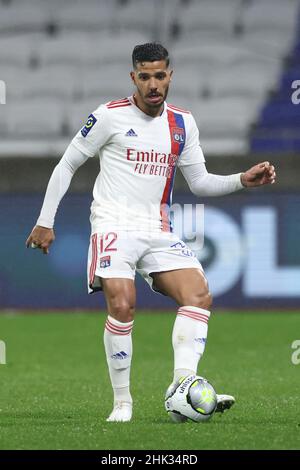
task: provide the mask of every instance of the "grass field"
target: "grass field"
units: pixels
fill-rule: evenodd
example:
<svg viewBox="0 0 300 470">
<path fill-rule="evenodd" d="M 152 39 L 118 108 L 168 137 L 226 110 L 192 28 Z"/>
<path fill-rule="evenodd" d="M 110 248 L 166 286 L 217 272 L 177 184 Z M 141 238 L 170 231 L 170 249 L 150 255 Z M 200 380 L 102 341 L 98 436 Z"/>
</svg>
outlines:
<svg viewBox="0 0 300 470">
<path fill-rule="evenodd" d="M 291 361 L 293 340 L 300 339 L 299 313 L 244 313 L 216 314 L 211 318 L 207 348 L 198 372 L 212 382 L 218 393 L 227 393 L 235 395 L 237 402 L 233 408 L 222 415 L 215 415 L 210 422 L 175 424 L 170 422 L 163 405 L 163 395 L 172 378 L 172 352 L 170 340 L 174 316 L 168 313 L 137 314 L 133 335 L 134 351 L 132 370 L 132 392 L 135 403 L 134 418 L 131 423 L 106 423 L 105 419 L 111 410 L 112 398 L 102 343 L 103 326 L 106 316 L 93 314 L 0 315 L 0 339 L 6 342 L 8 364 L 0 366 L 1 399 L 0 406 L 0 449 L 155 449 L 160 450 L 191 449 L 300 449 L 300 365 L 293 365 Z"/>
</svg>

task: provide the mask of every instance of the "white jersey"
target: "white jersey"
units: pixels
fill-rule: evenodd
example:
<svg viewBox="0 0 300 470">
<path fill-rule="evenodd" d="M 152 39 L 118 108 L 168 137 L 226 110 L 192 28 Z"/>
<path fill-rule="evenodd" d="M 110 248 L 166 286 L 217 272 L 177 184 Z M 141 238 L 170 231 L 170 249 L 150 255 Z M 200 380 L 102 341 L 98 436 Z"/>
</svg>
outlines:
<svg viewBox="0 0 300 470">
<path fill-rule="evenodd" d="M 94 200 L 91 207 L 92 234 L 107 228 L 125 230 L 172 231 L 169 214 L 176 168 L 205 161 L 199 142 L 199 133 L 194 119 L 190 113 L 165 102 L 162 114 L 154 118 L 147 115 L 136 106 L 132 97 L 101 105 L 90 115 L 86 124 L 77 134 L 71 143 L 90 158 L 99 153 L 101 170 L 95 182 L 93 193 Z"/>
</svg>

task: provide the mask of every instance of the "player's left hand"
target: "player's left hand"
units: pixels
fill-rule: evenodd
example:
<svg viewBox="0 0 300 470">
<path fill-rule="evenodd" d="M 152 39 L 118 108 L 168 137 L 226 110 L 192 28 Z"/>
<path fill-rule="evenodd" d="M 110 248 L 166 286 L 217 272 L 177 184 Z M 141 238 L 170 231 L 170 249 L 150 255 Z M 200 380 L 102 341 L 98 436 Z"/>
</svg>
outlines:
<svg viewBox="0 0 300 470">
<path fill-rule="evenodd" d="M 254 187 L 267 184 L 274 184 L 276 180 L 276 174 L 274 166 L 270 162 L 266 161 L 267 162 L 260 163 L 254 166 L 245 172 L 241 176 L 241 180 L 242 184 L 246 187 Z"/>
</svg>

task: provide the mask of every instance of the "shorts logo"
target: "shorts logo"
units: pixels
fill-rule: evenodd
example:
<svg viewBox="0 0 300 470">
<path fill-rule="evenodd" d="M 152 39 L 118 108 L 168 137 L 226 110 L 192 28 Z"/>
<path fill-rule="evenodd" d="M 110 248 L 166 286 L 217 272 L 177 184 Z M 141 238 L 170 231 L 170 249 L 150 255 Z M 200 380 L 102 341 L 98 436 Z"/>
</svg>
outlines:
<svg viewBox="0 0 300 470">
<path fill-rule="evenodd" d="M 194 341 L 198 343 L 203 344 L 205 345 L 206 343 L 206 338 L 195 338 Z"/>
<path fill-rule="evenodd" d="M 97 121 L 96 117 L 92 114 L 90 114 L 87 121 L 85 125 L 81 130 L 81 133 L 83 137 L 86 137 L 87 135 L 90 131 L 94 125 Z"/>
<path fill-rule="evenodd" d="M 179 249 L 182 248 L 181 253 L 184 256 L 191 257 L 195 257 L 195 255 L 192 250 L 188 248 L 186 244 L 181 241 L 179 241 L 174 244 L 170 245 L 171 248 Z"/>
<path fill-rule="evenodd" d="M 110 266 L 111 262 L 111 257 L 109 256 L 105 256 L 101 258 L 100 259 L 100 268 L 105 268 Z"/>
<path fill-rule="evenodd" d="M 173 128 L 172 131 L 172 139 L 177 143 L 184 143 L 185 141 L 185 130 L 182 128 Z"/>
</svg>

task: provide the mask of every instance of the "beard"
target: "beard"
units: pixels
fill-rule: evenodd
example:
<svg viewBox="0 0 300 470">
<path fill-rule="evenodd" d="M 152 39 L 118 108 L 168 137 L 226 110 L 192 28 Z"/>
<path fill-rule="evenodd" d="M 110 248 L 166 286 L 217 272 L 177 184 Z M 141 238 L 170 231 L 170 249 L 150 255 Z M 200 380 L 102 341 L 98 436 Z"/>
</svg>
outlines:
<svg viewBox="0 0 300 470">
<path fill-rule="evenodd" d="M 150 94 L 144 95 L 138 87 L 137 88 L 138 93 L 142 99 L 142 100 L 146 106 L 153 108 L 157 108 L 161 107 L 163 103 L 166 99 L 168 94 L 169 88 L 169 86 L 167 86 L 163 94 L 159 93 L 155 93 L 151 96 L 158 96 L 163 98 L 163 100 L 157 103 L 153 103 L 146 101 L 148 97 L 152 95 Z"/>
</svg>

